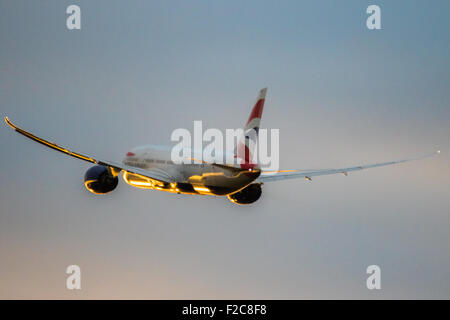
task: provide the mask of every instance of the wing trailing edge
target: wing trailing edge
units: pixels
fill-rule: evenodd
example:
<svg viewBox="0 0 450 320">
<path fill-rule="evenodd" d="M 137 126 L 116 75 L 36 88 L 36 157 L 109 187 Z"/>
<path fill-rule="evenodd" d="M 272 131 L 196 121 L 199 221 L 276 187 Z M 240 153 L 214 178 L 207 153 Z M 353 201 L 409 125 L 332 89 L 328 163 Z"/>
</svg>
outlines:
<svg viewBox="0 0 450 320">
<path fill-rule="evenodd" d="M 439 154 L 440 150 L 429 154 L 428 154 L 417 157 L 410 158 L 386 162 L 363 165 L 351 167 L 332 169 L 299 170 L 284 170 L 276 172 L 270 171 L 263 171 L 260 176 L 255 182 L 263 182 L 261 183 L 290 179 L 294 179 L 303 178 L 311 182 L 312 177 L 325 175 L 338 174 L 342 174 L 347 176 L 349 172 L 378 167 L 392 165 L 412 161 L 423 159 Z"/>
</svg>

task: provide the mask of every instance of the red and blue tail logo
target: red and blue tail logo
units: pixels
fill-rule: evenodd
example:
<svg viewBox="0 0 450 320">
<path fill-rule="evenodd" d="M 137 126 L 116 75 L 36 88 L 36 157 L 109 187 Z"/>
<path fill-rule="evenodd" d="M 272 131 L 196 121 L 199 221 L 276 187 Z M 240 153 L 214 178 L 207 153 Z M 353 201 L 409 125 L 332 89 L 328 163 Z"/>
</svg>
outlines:
<svg viewBox="0 0 450 320">
<path fill-rule="evenodd" d="M 245 127 L 244 130 L 244 136 L 239 140 L 237 148 L 236 147 L 235 158 L 241 159 L 240 167 L 243 169 L 253 169 L 258 167 L 257 163 L 258 162 L 254 160 L 255 156 L 255 152 L 258 139 L 258 135 L 262 116 L 267 88 L 263 88 L 265 89 L 260 90 L 257 100 L 251 112 Z"/>
</svg>

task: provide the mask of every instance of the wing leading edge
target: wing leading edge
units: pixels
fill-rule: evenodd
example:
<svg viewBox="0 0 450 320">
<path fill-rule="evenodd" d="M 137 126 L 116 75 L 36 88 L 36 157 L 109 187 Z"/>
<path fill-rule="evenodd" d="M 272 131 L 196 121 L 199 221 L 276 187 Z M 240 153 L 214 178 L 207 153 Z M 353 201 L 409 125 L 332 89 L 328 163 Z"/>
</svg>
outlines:
<svg viewBox="0 0 450 320">
<path fill-rule="evenodd" d="M 304 178 L 307 180 L 311 180 L 315 176 L 327 175 L 334 174 L 339 174 L 347 175 L 348 172 L 390 165 L 397 164 L 410 161 L 418 160 L 430 157 L 440 153 L 439 149 L 438 151 L 423 156 L 405 159 L 387 162 L 371 164 L 367 165 L 363 165 L 352 167 L 333 169 L 302 170 L 288 170 L 276 172 L 270 171 L 263 171 L 260 176 L 255 182 L 263 182 L 261 183 L 283 180 L 289 179 Z"/>
<path fill-rule="evenodd" d="M 64 147 L 62 147 L 54 143 L 38 137 L 27 131 L 22 129 L 11 122 L 8 117 L 5 117 L 5 123 L 12 128 L 17 132 L 36 142 L 37 142 L 57 151 L 61 152 L 72 157 L 86 161 L 95 164 L 111 167 L 117 173 L 123 170 L 130 173 L 139 175 L 155 180 L 162 182 L 169 183 L 176 181 L 168 174 L 162 170 L 146 170 L 125 165 L 121 163 L 110 161 L 99 160 L 98 158 L 93 157 L 72 151 Z"/>
</svg>

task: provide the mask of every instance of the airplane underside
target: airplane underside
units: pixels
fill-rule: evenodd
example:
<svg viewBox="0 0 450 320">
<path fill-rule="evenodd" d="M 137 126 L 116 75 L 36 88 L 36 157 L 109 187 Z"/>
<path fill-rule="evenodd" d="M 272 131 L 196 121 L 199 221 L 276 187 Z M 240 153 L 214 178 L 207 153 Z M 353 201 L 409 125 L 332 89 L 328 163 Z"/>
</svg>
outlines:
<svg viewBox="0 0 450 320">
<path fill-rule="evenodd" d="M 251 184 L 261 175 L 259 170 L 248 171 L 246 170 L 239 170 L 238 173 L 229 177 L 222 172 L 210 172 L 192 176 L 186 181 L 180 182 L 166 183 L 151 179 L 140 175 L 124 172 L 123 177 L 124 181 L 131 186 L 138 188 L 164 191 L 178 194 L 201 195 L 226 196 L 234 203 L 241 204 L 248 204 L 257 201 L 261 194 L 261 190 L 260 183 Z"/>
<path fill-rule="evenodd" d="M 206 172 L 200 175 L 192 175 L 186 181 L 169 183 L 163 182 L 140 175 L 131 173 L 124 171 L 122 175 L 123 180 L 129 185 L 137 188 L 164 191 L 179 194 L 202 195 L 227 196 L 230 201 L 237 204 L 249 204 L 254 202 L 260 198 L 261 194 L 261 183 L 253 183 L 260 175 L 260 170 L 242 170 L 235 168 L 231 168 L 232 174 L 230 174 L 230 168 L 224 168 L 224 170 L 217 172 Z M 112 191 L 118 186 L 118 177 L 119 173 L 115 173 L 106 167 L 98 165 L 90 168 L 85 175 L 85 185 L 88 190 L 95 194 L 104 194 Z"/>
</svg>

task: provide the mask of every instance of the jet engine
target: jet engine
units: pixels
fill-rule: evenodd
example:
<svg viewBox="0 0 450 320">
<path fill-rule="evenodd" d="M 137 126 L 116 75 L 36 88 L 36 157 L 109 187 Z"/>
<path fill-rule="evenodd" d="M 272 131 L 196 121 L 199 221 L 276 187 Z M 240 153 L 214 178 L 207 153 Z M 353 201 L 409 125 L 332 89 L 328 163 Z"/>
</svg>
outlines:
<svg viewBox="0 0 450 320">
<path fill-rule="evenodd" d="M 118 176 L 113 174 L 110 168 L 105 166 L 99 165 L 95 165 L 87 170 L 84 177 L 86 189 L 95 194 L 105 194 L 112 191 L 117 187 L 118 183 Z"/>
<path fill-rule="evenodd" d="M 232 202 L 238 204 L 250 204 L 258 200 L 262 194 L 261 183 L 254 183 L 239 191 L 230 195 L 228 195 L 228 199 Z"/>
</svg>

